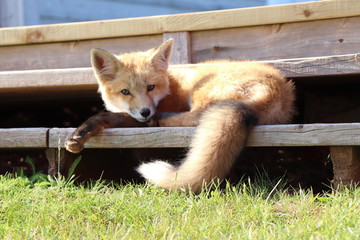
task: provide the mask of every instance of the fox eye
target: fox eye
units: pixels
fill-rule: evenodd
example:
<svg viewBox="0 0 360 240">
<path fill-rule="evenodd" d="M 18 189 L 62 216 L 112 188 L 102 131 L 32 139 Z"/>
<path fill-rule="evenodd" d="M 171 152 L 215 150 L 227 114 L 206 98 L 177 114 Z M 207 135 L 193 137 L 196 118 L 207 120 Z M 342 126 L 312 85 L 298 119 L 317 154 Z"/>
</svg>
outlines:
<svg viewBox="0 0 360 240">
<path fill-rule="evenodd" d="M 122 89 L 121 92 L 123 95 L 129 95 L 130 93 L 128 89 Z"/>
<path fill-rule="evenodd" d="M 148 84 L 147 89 L 148 92 L 154 90 L 155 86 L 156 85 L 149 85 Z"/>
</svg>

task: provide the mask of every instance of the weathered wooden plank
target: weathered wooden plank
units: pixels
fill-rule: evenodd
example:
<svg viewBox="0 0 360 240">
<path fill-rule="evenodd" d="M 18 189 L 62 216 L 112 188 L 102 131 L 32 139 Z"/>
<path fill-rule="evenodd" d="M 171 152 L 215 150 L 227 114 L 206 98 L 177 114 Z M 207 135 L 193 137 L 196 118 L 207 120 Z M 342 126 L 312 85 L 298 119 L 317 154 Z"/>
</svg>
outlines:
<svg viewBox="0 0 360 240">
<path fill-rule="evenodd" d="M 286 59 L 336 55 L 356 53 L 360 47 L 360 16 L 354 17 L 321 20 L 317 21 L 279 24 L 247 27 L 241 28 L 225 29 L 191 32 L 192 51 L 192 63 L 196 63 L 211 59 L 224 59 L 253 60 Z"/>
<path fill-rule="evenodd" d="M 343 124 L 325 124 L 285 125 L 281 125 L 257 126 L 251 133 L 248 140 L 247 145 L 254 147 L 277 146 L 351 146 L 360 145 L 360 123 L 345 123 Z"/>
<path fill-rule="evenodd" d="M 360 53 L 339 55 L 329 56 L 313 57 L 305 58 L 283 59 L 276 60 L 256 61 L 257 62 L 265 63 L 270 64 L 281 70 L 284 75 L 288 78 L 304 77 L 327 76 L 331 75 L 331 76 L 351 74 L 360 74 Z M 192 64 L 190 65 L 177 65 L 173 68 L 194 67 L 198 64 Z M 206 65 L 221 65 L 221 63 L 207 63 Z M 232 63 L 225 63 L 228 64 L 242 64 L 240 63 L 234 62 Z"/>
<path fill-rule="evenodd" d="M 48 160 L 48 175 L 58 177 L 60 173 L 61 176 L 66 176 L 69 168 L 76 157 L 77 156 L 67 151 L 63 148 L 61 149 L 49 148 L 45 150 L 46 157 Z"/>
<path fill-rule="evenodd" d="M 330 147 L 331 158 L 333 163 L 334 175 L 334 182 L 335 186 L 341 184 L 348 185 L 352 183 L 360 183 L 360 147 Z"/>
<path fill-rule="evenodd" d="M 0 93 L 11 93 L 11 94 L 27 92 L 46 92 L 52 90 L 63 91 L 78 90 L 79 92 L 89 90 L 96 90 L 97 84 L 91 68 L 74 68 L 72 69 L 60 69 L 42 70 L 20 71 L 14 71 L 0 72 Z M 270 61 L 266 61 L 266 63 L 272 64 L 281 69 L 285 76 L 289 78 L 300 77 L 353 74 L 360 74 L 360 54 L 348 54 L 350 55 L 333 56 L 316 58 L 294 59 Z M 176 69 L 196 67 L 196 64 L 191 64 L 187 65 L 173 65 L 172 68 Z M 237 65 L 240 63 L 225 63 Z M 220 63 L 214 63 L 215 66 Z"/>
<path fill-rule="evenodd" d="M 0 129 L 0 148 L 47 148 L 47 134 L 48 128 L 11 128 L 9 129 Z"/>
<path fill-rule="evenodd" d="M 108 38 L 124 36 L 134 36 L 156 34 L 167 32 L 191 31 L 252 26 L 267 24 L 272 24 L 316 20 L 323 19 L 347 17 L 360 15 L 360 2 L 357 0 L 345 0 L 341 1 L 320 1 L 285 5 L 226 10 L 184 14 L 137 18 L 102 21 L 50 25 L 13 28 L 5 28 L 0 30 L 0 39 L 2 39 L 2 45 L 10 45 L 64 41 L 91 39 Z"/>
<path fill-rule="evenodd" d="M 172 63 L 196 63 L 212 59 L 264 60 L 277 59 L 300 58 L 357 53 L 360 46 L 359 30 L 360 26 L 360 16 L 294 23 L 288 23 L 258 26 L 191 32 L 175 32 L 153 35 L 134 37 L 120 37 L 114 38 L 63 42 L 9 46 L 0 46 L 0 71 L 40 69 L 53 68 L 90 67 L 89 54 L 91 48 L 101 48 L 117 54 L 125 52 L 148 49 L 161 43 L 163 39 L 171 37 L 176 38 L 173 59 Z"/>
<path fill-rule="evenodd" d="M 300 77 L 304 77 L 334 75 L 356 74 L 360 73 L 360 54 L 349 54 L 345 55 L 340 55 L 328 57 L 301 58 L 293 59 L 280 60 L 266 61 L 261 61 L 270 64 L 281 70 L 284 75 L 290 78 Z"/>
<path fill-rule="evenodd" d="M 58 69 L 40 70 L 20 71 L 0 72 L 0 92 L 8 92 L 6 91 L 15 92 L 40 91 L 46 91 L 50 89 L 63 89 L 65 90 L 70 88 L 73 89 L 85 90 L 90 88 L 94 88 L 96 84 L 95 78 L 91 68 L 75 68 L 71 69 Z"/>
<path fill-rule="evenodd" d="M 348 124 L 319 124 L 297 125 L 267 125 L 255 127 L 248 139 L 247 146 L 252 147 L 281 146 L 360 146 L 360 123 L 350 123 Z M 172 128 L 125 128 L 107 129 L 95 136 L 84 146 L 88 148 L 159 148 L 182 147 L 188 147 L 192 136 L 194 132 L 194 128 L 188 127 L 176 127 Z M 64 142 L 67 136 L 75 130 L 73 129 L 55 129 L 49 130 L 49 147 L 52 148 L 64 147 Z"/>
<path fill-rule="evenodd" d="M 187 64 L 191 63 L 191 52 L 190 33 L 188 32 L 177 32 L 173 33 L 164 33 L 163 36 L 164 41 L 168 40 L 168 39 L 172 38 L 176 41 L 174 41 L 174 45 L 173 52 L 171 58 L 171 64 Z"/>
<path fill-rule="evenodd" d="M 194 128 L 186 127 L 177 128 L 126 128 L 106 129 L 101 133 L 91 138 L 84 146 L 88 148 L 162 148 L 183 147 L 188 147 Z M 64 142 L 67 136 L 76 129 L 58 129 L 54 128 L 49 130 L 49 147 L 52 148 L 64 147 Z"/>
<path fill-rule="evenodd" d="M 65 42 L 59 43 L 35 44 L 12 46 L 5 46 L 0 47 L 0 71 L 26 70 L 41 69 L 71 68 L 90 67 L 90 50 L 93 48 L 101 48 L 106 50 L 115 54 L 121 54 L 125 52 L 147 50 L 162 43 L 163 39 L 162 35 L 152 35 L 148 36 L 116 38 Z"/>
<path fill-rule="evenodd" d="M 318 124 L 296 125 L 267 125 L 255 127 L 248 139 L 247 146 L 253 147 L 274 146 L 360 146 L 360 123 L 345 123 L 343 124 Z M 194 132 L 194 128 L 188 127 L 176 127 L 172 128 L 126 128 L 106 129 L 100 134 L 94 137 L 88 142 L 87 147 L 94 148 L 149 148 L 172 147 L 187 147 Z M 48 147 L 52 148 L 63 147 L 65 138 L 75 129 L 59 129 L 55 128 L 49 130 L 49 142 L 47 145 L 46 138 L 47 128 L 19 128 L 17 129 L 0 129 L 0 147 L 4 148 L 35 147 Z"/>
</svg>

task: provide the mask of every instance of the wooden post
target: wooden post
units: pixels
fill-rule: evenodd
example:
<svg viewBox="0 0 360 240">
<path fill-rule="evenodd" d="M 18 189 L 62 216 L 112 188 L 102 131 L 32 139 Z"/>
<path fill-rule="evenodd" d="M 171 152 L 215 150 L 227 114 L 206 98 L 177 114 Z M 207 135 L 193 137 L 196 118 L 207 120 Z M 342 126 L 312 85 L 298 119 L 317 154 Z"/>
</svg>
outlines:
<svg viewBox="0 0 360 240">
<path fill-rule="evenodd" d="M 66 176 L 68 171 L 69 167 L 76 157 L 77 156 L 68 152 L 63 148 L 59 149 L 54 148 L 50 148 L 45 151 L 45 153 L 49 164 L 48 171 L 48 175 L 53 176 Z"/>
<path fill-rule="evenodd" d="M 349 147 L 331 147 L 330 150 L 331 158 L 333 163 L 334 177 L 334 182 L 335 186 L 341 184 L 348 185 L 351 183 L 360 183 L 360 147 Z"/>
<path fill-rule="evenodd" d="M 165 41 L 171 38 L 175 39 L 174 46 L 174 47 L 171 60 L 171 64 L 184 64 L 191 63 L 191 51 L 190 36 L 189 32 L 176 32 L 172 33 L 164 33 L 163 36 L 163 40 Z"/>
</svg>

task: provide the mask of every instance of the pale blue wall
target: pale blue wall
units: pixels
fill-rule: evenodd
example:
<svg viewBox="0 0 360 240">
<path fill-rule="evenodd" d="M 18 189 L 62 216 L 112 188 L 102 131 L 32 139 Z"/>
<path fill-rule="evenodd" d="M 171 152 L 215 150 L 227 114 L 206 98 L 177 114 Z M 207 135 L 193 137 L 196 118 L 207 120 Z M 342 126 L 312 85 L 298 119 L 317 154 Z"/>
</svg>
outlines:
<svg viewBox="0 0 360 240">
<path fill-rule="evenodd" d="M 22 21 L 22 25 L 33 25 L 59 23 L 84 21 L 123 18 L 157 15 L 180 13 L 214 10 L 257 6 L 299 2 L 311 0 L 0 0 L 4 2 L 11 2 L 15 1 L 23 3 L 23 8 L 14 14 L 23 14 Z"/>
<path fill-rule="evenodd" d="M 296 3 L 303 2 L 316 1 L 314 0 L 267 0 L 267 4 L 270 5 L 286 4 L 291 3 Z"/>
</svg>

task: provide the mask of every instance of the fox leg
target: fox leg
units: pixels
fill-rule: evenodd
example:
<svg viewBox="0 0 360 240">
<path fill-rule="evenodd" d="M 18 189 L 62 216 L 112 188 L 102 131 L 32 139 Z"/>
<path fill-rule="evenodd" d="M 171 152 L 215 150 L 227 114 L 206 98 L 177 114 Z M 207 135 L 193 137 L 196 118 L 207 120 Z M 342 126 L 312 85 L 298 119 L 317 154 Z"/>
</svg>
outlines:
<svg viewBox="0 0 360 240">
<path fill-rule="evenodd" d="M 156 126 L 161 127 L 191 127 L 196 126 L 198 125 L 200 116 L 202 111 L 198 110 L 193 111 L 176 113 L 178 112 L 165 112 L 157 114 L 148 122 L 148 126 L 152 126 L 152 127 Z"/>
<path fill-rule="evenodd" d="M 65 143 L 66 149 L 71 152 L 76 153 L 80 152 L 84 147 L 84 143 L 87 142 L 90 137 L 99 132 L 104 128 L 121 127 L 145 127 L 146 124 L 137 121 L 126 113 L 121 113 L 103 112 L 91 117 L 87 120 L 74 131 L 67 139 Z"/>
</svg>

